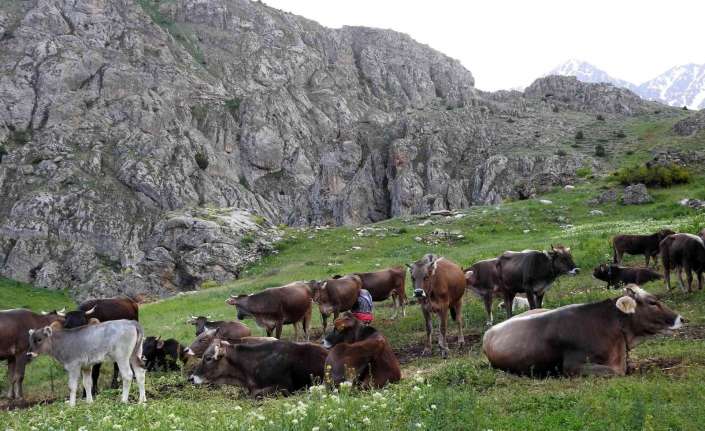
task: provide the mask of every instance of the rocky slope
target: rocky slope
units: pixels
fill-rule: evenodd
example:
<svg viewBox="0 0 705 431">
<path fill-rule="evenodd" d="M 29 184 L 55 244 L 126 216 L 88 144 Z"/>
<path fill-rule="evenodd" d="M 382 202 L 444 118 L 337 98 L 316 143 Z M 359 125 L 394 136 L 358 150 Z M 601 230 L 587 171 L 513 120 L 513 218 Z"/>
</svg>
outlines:
<svg viewBox="0 0 705 431">
<path fill-rule="evenodd" d="M 278 234 L 271 224 L 359 224 L 404 214 L 498 202 L 507 197 L 526 197 L 540 189 L 568 182 L 579 166 L 599 164 L 588 155 L 563 144 L 600 111 L 615 121 L 656 108 L 627 91 L 603 85 L 590 86 L 568 78 L 540 79 L 525 92 L 484 93 L 474 88 L 473 75 L 454 60 L 397 32 L 364 28 L 327 29 L 314 22 L 246 0 L 30 0 L 9 0 L 0 5 L 0 236 L 0 274 L 50 288 L 70 288 L 79 297 L 136 290 L 161 295 L 198 287 L 203 281 L 233 278 L 246 262 L 267 251 Z M 214 222 L 206 209 L 228 208 Z"/>
</svg>

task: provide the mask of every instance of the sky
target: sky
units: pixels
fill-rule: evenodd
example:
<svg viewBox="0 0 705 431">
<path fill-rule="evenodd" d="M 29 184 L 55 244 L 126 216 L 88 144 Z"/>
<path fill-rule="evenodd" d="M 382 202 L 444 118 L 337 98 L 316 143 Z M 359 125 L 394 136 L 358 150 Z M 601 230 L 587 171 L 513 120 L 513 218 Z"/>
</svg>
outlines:
<svg viewBox="0 0 705 431">
<path fill-rule="evenodd" d="M 642 0 L 595 0 L 578 2 L 573 0 L 493 0 L 489 1 L 435 0 L 263 0 L 268 5 L 312 19 L 328 27 L 337 28 L 347 25 L 358 25 L 396 30 L 408 34 L 416 40 L 459 60 L 475 76 L 476 88 L 491 90 L 523 87 L 570 58 L 587 61 L 615 77 L 639 84 L 656 76 L 677 65 L 692 63 L 705 64 L 705 49 L 701 46 L 705 38 L 705 0 L 672 0 L 664 1 Z"/>
</svg>

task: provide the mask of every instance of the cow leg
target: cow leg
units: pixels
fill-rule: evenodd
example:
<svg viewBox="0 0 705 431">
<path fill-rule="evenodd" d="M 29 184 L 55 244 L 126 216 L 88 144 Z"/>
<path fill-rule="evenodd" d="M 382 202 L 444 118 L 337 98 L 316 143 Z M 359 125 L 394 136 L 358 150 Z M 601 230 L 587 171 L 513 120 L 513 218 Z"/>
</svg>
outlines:
<svg viewBox="0 0 705 431">
<path fill-rule="evenodd" d="M 98 385 L 100 373 L 101 363 L 98 363 L 93 365 L 92 372 L 92 377 L 93 381 L 92 386 L 93 394 L 94 398 L 98 393 L 99 391 L 98 389 Z"/>
<path fill-rule="evenodd" d="M 391 297 L 393 305 L 393 314 L 391 318 L 392 320 L 396 320 L 398 316 L 398 311 L 399 305 L 398 300 L 398 296 L 396 292 L 392 292 Z"/>
<path fill-rule="evenodd" d="M 7 362 L 7 369 L 8 367 L 7 375 L 8 389 L 7 394 L 7 398 L 12 399 L 15 395 L 15 378 L 16 380 L 15 374 L 16 364 L 15 357 L 8 357 Z"/>
<path fill-rule="evenodd" d="M 426 334 L 426 341 L 424 349 L 422 352 L 422 355 L 430 355 L 432 351 L 432 318 L 431 314 L 427 310 L 422 307 L 422 311 L 425 322 Z"/>
<path fill-rule="evenodd" d="M 544 294 L 543 292 L 539 294 L 536 294 L 536 302 L 537 308 L 542 308 L 543 298 L 544 298 Z"/>
<path fill-rule="evenodd" d="M 304 334 L 305 341 L 308 342 L 309 340 L 309 333 L 311 318 L 311 311 L 310 307 L 308 311 L 304 316 L 302 322 L 302 327 Z"/>
<path fill-rule="evenodd" d="M 486 326 L 490 326 L 493 324 L 492 305 L 492 296 L 490 292 L 489 294 L 487 294 L 483 295 L 483 301 L 487 317 Z"/>
<path fill-rule="evenodd" d="M 465 343 L 463 332 L 463 327 L 462 302 L 462 298 L 454 305 L 454 309 L 458 326 L 459 333 L 458 338 L 458 345 L 462 347 Z"/>
<path fill-rule="evenodd" d="M 86 396 L 86 401 L 89 405 L 93 402 L 92 389 L 92 373 L 90 368 L 86 368 L 81 370 L 82 376 L 82 381 L 84 389 Z"/>
<path fill-rule="evenodd" d="M 526 296 L 529 303 L 529 308 L 533 310 L 533 309 L 537 308 L 536 305 L 536 300 L 535 295 L 533 289 L 529 288 L 525 288 Z"/>
<path fill-rule="evenodd" d="M 81 372 L 80 368 L 73 368 L 68 371 L 68 376 L 69 398 L 69 406 L 74 407 L 76 403 L 76 393 L 78 385 L 78 380 Z"/>
<path fill-rule="evenodd" d="M 14 382 L 12 386 L 14 389 L 14 397 L 17 399 L 23 399 L 23 382 L 25 374 L 26 364 L 28 363 L 28 359 L 25 354 L 21 354 L 15 357 Z"/>
<path fill-rule="evenodd" d="M 322 332 L 321 339 L 325 338 L 327 326 L 327 321 L 328 315 L 321 313 L 322 328 Z"/>
<path fill-rule="evenodd" d="M 682 275 L 683 269 L 682 265 L 677 268 L 677 273 L 679 280 L 681 288 L 684 292 L 686 289 L 685 284 L 683 278 L 683 273 Z"/>
<path fill-rule="evenodd" d="M 293 328 L 295 333 L 294 341 L 299 341 L 299 322 L 294 322 L 293 324 Z"/>
<path fill-rule="evenodd" d="M 439 311 L 440 326 L 439 343 L 438 343 L 441 350 L 441 355 L 444 359 L 448 357 L 448 348 L 446 336 L 447 333 L 448 309 Z"/>
<path fill-rule="evenodd" d="M 703 286 L 703 273 L 702 271 L 698 271 L 697 273 L 698 283 L 698 290 L 702 290 Z"/>
<path fill-rule="evenodd" d="M 275 324 L 275 338 L 277 339 L 281 339 L 281 335 L 283 326 L 283 323 L 280 321 Z"/>
<path fill-rule="evenodd" d="M 146 370 L 142 366 L 138 357 L 132 354 L 130 361 L 138 386 L 139 394 L 139 403 L 143 403 L 146 402 L 145 385 L 145 378 Z"/>
<path fill-rule="evenodd" d="M 510 292 L 505 292 L 504 297 L 504 305 L 507 315 L 508 319 L 512 317 L 513 299 L 514 301 L 515 294 Z"/>
<path fill-rule="evenodd" d="M 580 351 L 575 352 L 566 352 L 563 361 L 563 373 L 570 376 L 576 376 L 580 375 L 585 376 L 591 375 L 602 376 L 609 376 L 620 375 L 620 373 L 610 366 L 592 363 L 586 363 L 586 359 L 588 355 Z"/>
<path fill-rule="evenodd" d="M 684 269 L 686 273 L 687 285 L 687 292 L 692 292 L 692 288 L 693 276 L 691 269 L 691 268 L 686 266 Z"/>
<path fill-rule="evenodd" d="M 662 259 L 664 267 L 664 279 L 667 290 L 670 291 L 671 289 L 670 277 L 671 273 L 669 264 L 666 260 Z"/>
<path fill-rule="evenodd" d="M 118 387 L 118 379 L 119 371 L 118 364 L 114 362 L 113 367 L 113 374 L 111 384 L 111 388 L 114 389 Z M 162 362 L 164 370 L 166 366 L 165 362 L 165 358 Z"/>
<path fill-rule="evenodd" d="M 129 398 L 129 392 L 131 384 L 133 377 L 133 372 L 131 368 L 128 360 L 123 359 L 116 362 L 118 366 L 121 375 L 122 381 L 122 395 L 121 400 L 123 403 L 127 403 Z"/>
<path fill-rule="evenodd" d="M 645 255 L 645 267 L 648 268 L 650 263 L 650 256 L 647 252 Z"/>
</svg>

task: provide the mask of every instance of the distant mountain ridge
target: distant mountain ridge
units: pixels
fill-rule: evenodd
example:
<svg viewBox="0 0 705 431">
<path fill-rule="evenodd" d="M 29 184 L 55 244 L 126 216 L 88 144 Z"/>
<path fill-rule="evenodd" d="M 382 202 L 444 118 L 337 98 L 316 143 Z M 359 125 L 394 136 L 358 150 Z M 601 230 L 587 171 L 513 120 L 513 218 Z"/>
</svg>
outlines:
<svg viewBox="0 0 705 431">
<path fill-rule="evenodd" d="M 606 82 L 622 88 L 629 89 L 644 99 L 653 100 L 673 106 L 686 106 L 691 109 L 705 109 L 705 64 L 691 64 L 676 66 L 658 76 L 639 85 L 614 77 L 605 71 L 587 62 L 571 59 L 550 71 L 547 75 L 575 76 L 580 81 L 591 83 Z"/>
</svg>

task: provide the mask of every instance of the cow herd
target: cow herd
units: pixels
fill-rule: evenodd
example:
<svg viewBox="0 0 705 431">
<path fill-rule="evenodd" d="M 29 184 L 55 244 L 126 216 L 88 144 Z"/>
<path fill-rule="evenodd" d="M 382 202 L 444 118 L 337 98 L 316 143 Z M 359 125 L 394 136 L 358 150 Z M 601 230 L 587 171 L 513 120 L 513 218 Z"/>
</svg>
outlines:
<svg viewBox="0 0 705 431">
<path fill-rule="evenodd" d="M 39 354 L 49 354 L 66 368 L 69 382 L 69 403 L 74 406 L 80 376 L 88 403 L 96 393 L 101 361 L 114 361 L 112 387 L 118 387 L 118 375 L 122 381 L 122 401 L 126 403 L 133 378 L 139 387 L 139 402 L 145 402 L 145 372 L 188 370 L 188 380 L 194 384 L 228 384 L 240 386 L 255 397 L 278 393 L 287 394 L 317 383 L 338 384 L 348 380 L 365 387 L 379 387 L 401 380 L 400 365 L 389 342 L 379 331 L 349 313 L 364 288 L 376 302 L 392 298 L 395 317 L 406 315 L 405 277 L 408 269 L 413 286 L 413 296 L 420 307 L 425 321 L 425 355 L 432 351 L 433 316 L 439 317 L 438 345 L 443 358 L 448 355 L 447 327 L 449 317 L 458 324 L 457 344 L 464 345 L 462 308 L 465 291 L 473 292 L 483 301 L 489 327 L 483 338 L 482 349 L 492 366 L 517 374 L 536 375 L 625 374 L 627 353 L 642 338 L 680 327 L 685 320 L 638 285 L 663 278 L 670 290 L 670 272 L 676 269 L 682 288 L 686 289 L 681 272 L 687 272 L 687 289 L 691 290 L 694 272 L 702 289 L 702 274 L 705 269 L 705 245 L 701 236 L 663 230 L 651 235 L 619 235 L 613 238 L 614 262 L 596 266 L 592 275 L 611 286 L 626 286 L 619 297 L 595 303 L 570 305 L 551 310 L 543 309 L 543 298 L 558 276 L 579 274 L 569 247 L 551 245 L 550 250 L 507 251 L 492 259 L 481 260 L 464 269 L 450 259 L 429 253 L 411 264 L 368 273 L 355 273 L 323 280 L 299 281 L 247 295 L 230 296 L 225 302 L 235 307 L 238 320 L 251 319 L 268 333 L 266 337 L 253 336 L 250 328 L 240 321 L 214 321 L 204 316 L 192 316 L 186 321 L 195 326 L 195 339 L 187 348 L 174 339 L 146 336 L 139 322 L 139 303 L 129 298 L 96 299 L 84 302 L 74 311 L 37 314 L 23 309 L 0 311 L 0 359 L 8 361 L 8 398 L 23 398 L 22 385 L 27 362 Z M 317 303 L 323 328 L 322 343 L 310 343 L 313 306 Z M 620 266 L 623 254 L 644 254 L 647 267 L 631 268 Z M 501 300 L 509 319 L 493 326 L 492 304 L 495 297 Z M 282 327 L 293 324 L 295 341 L 281 340 Z M 665 275 L 648 268 L 651 261 L 656 265 L 660 256 Z M 513 317 L 514 307 L 527 305 L 530 310 Z M 333 317 L 332 329 L 328 331 L 328 318 Z"/>
</svg>

